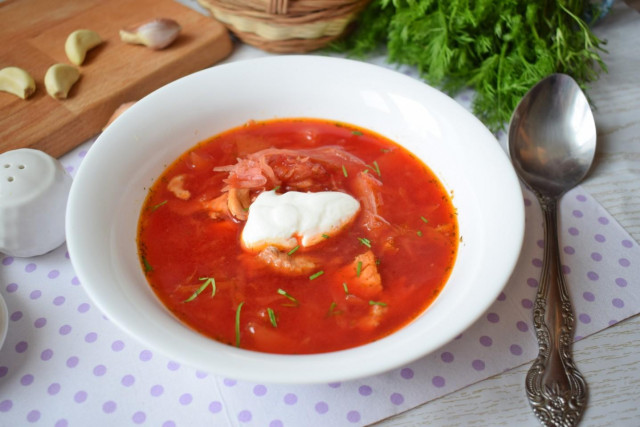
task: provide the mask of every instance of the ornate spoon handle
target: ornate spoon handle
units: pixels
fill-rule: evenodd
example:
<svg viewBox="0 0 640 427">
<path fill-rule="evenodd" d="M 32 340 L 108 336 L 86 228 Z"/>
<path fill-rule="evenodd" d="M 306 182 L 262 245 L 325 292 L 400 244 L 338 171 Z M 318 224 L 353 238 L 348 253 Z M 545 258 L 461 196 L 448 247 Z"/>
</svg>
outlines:
<svg viewBox="0 0 640 427">
<path fill-rule="evenodd" d="M 571 354 L 574 329 L 574 314 L 561 268 L 557 227 L 557 199 L 553 198 L 539 197 L 543 211 L 545 233 L 542 272 L 533 312 L 533 322 L 539 346 L 539 353 L 526 377 L 526 388 L 527 396 L 535 414 L 544 426 L 573 426 L 577 425 L 585 408 L 587 396 L 587 384 L 574 364 Z"/>
</svg>

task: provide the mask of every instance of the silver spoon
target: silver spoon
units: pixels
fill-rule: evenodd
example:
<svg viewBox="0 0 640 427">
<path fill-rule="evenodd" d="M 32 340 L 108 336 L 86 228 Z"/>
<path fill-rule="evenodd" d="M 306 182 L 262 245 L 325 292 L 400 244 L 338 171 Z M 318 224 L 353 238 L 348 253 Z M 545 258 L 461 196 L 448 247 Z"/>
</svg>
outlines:
<svg viewBox="0 0 640 427">
<path fill-rule="evenodd" d="M 527 396 L 535 414 L 544 426 L 576 426 L 586 406 L 587 394 L 586 382 L 573 362 L 571 349 L 574 330 L 574 314 L 561 268 L 557 226 L 557 206 L 561 197 L 583 179 L 592 165 L 596 144 L 596 131 L 593 116 L 587 99 L 576 82 L 568 75 L 554 74 L 544 79 L 532 88 L 519 103 L 511 119 L 509 133 L 509 152 L 516 171 L 520 178 L 533 192 L 539 200 L 544 215 L 544 250 L 541 276 L 533 312 L 533 322 L 539 346 L 539 353 L 526 377 L 526 388 Z"/>
</svg>

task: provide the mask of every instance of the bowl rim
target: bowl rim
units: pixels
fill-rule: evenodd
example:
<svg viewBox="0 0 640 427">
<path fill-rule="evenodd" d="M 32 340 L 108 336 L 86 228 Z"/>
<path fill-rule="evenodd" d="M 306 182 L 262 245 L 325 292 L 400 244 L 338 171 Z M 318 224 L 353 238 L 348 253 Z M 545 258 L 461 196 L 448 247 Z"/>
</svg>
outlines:
<svg viewBox="0 0 640 427">
<path fill-rule="evenodd" d="M 113 323 L 140 342 L 182 363 L 217 374 L 253 381 L 265 381 L 273 383 L 317 383 L 349 380 L 374 375 L 400 367 L 428 354 L 450 341 L 474 323 L 495 299 L 506 284 L 516 265 L 524 239 L 524 205 L 519 181 L 497 140 L 479 120 L 447 95 L 413 78 L 380 66 L 344 58 L 297 55 L 258 58 L 220 64 L 179 79 L 151 93 L 139 101 L 103 132 L 89 150 L 78 170 L 72 186 L 67 207 L 67 245 L 71 261 L 85 290 L 93 302 Z M 152 106 L 197 83 L 239 73 L 256 76 L 268 71 L 293 69 L 312 72 L 313 68 L 340 74 L 348 71 L 353 75 L 370 73 L 394 84 L 405 84 L 423 96 L 434 97 L 438 104 L 446 106 L 457 114 L 457 126 L 464 123 L 472 129 L 478 140 L 473 142 L 482 146 L 484 156 L 496 165 L 502 181 L 496 183 L 505 196 L 501 209 L 508 211 L 510 216 L 502 238 L 506 247 L 497 269 L 491 272 L 495 282 L 487 290 L 482 303 L 465 314 L 464 320 L 458 322 L 453 329 L 426 344 L 411 342 L 410 337 L 392 335 L 366 345 L 336 352 L 307 355 L 280 355 L 247 351 L 211 341 L 190 346 L 190 341 L 178 341 L 187 348 L 197 350 L 197 354 L 185 354 L 166 342 L 166 331 L 149 324 L 148 316 L 142 316 L 143 328 L 131 322 L 131 308 L 124 304 L 117 307 L 113 299 L 109 300 L 97 275 L 114 267 L 103 259 L 100 272 L 94 270 L 96 260 L 87 259 L 97 251 L 106 251 L 102 244 L 85 238 L 94 231 L 88 221 L 82 221 L 84 216 L 95 211 L 96 198 L 86 199 L 87 192 L 94 190 L 97 180 L 93 173 L 102 156 L 113 151 L 114 138 L 132 126 Z M 208 361 L 202 352 L 232 359 L 232 363 L 222 365 Z M 403 346 L 403 353 L 385 347 L 390 343 Z M 325 370 L 339 362 L 330 373 Z M 386 357 L 381 360 L 373 359 L 381 356 Z"/>
</svg>

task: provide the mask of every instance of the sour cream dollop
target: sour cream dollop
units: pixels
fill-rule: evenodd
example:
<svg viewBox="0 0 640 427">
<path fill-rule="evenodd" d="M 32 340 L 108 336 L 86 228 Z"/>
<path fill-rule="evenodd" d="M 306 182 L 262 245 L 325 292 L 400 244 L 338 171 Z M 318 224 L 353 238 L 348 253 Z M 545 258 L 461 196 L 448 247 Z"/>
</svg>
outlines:
<svg viewBox="0 0 640 427">
<path fill-rule="evenodd" d="M 292 249 L 298 245 L 308 247 L 325 240 L 327 236 L 331 236 L 338 233 L 353 220 L 360 208 L 360 203 L 354 198 L 346 193 L 329 191 L 312 193 L 307 193 L 292 191 L 282 194 L 278 194 L 274 191 L 267 191 L 260 194 L 250 206 L 248 218 L 242 233 L 241 239 L 244 247 L 250 250 L 260 250 L 270 245 L 286 250 Z"/>
</svg>

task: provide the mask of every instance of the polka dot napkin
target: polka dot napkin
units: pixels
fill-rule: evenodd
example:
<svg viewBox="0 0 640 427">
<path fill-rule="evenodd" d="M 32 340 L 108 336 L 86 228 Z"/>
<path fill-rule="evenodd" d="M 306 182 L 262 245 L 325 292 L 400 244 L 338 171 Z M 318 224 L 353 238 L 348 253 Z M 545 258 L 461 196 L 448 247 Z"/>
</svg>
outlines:
<svg viewBox="0 0 640 427">
<path fill-rule="evenodd" d="M 442 348 L 414 363 L 381 375 L 350 382 L 303 386 L 257 384 L 216 376 L 181 365 L 143 346 L 110 323 L 88 298 L 73 271 L 65 245 L 44 256 L 26 259 L 3 257 L 0 262 L 0 290 L 7 303 L 10 318 L 8 335 L 0 354 L 0 425 L 92 426 L 131 425 L 176 426 L 214 425 L 251 426 L 364 425 L 395 414 L 531 360 L 537 355 L 537 346 L 531 326 L 531 311 L 540 273 L 542 253 L 542 216 L 536 200 L 525 189 L 526 230 L 525 243 L 514 275 L 493 305 L 472 327 Z M 578 188 L 563 198 L 561 205 L 561 246 L 564 269 L 575 305 L 578 337 L 587 336 L 640 311 L 640 248 L 607 212 L 582 189 Z M 89 142 L 61 159 L 72 176 L 89 146 Z"/>
</svg>

